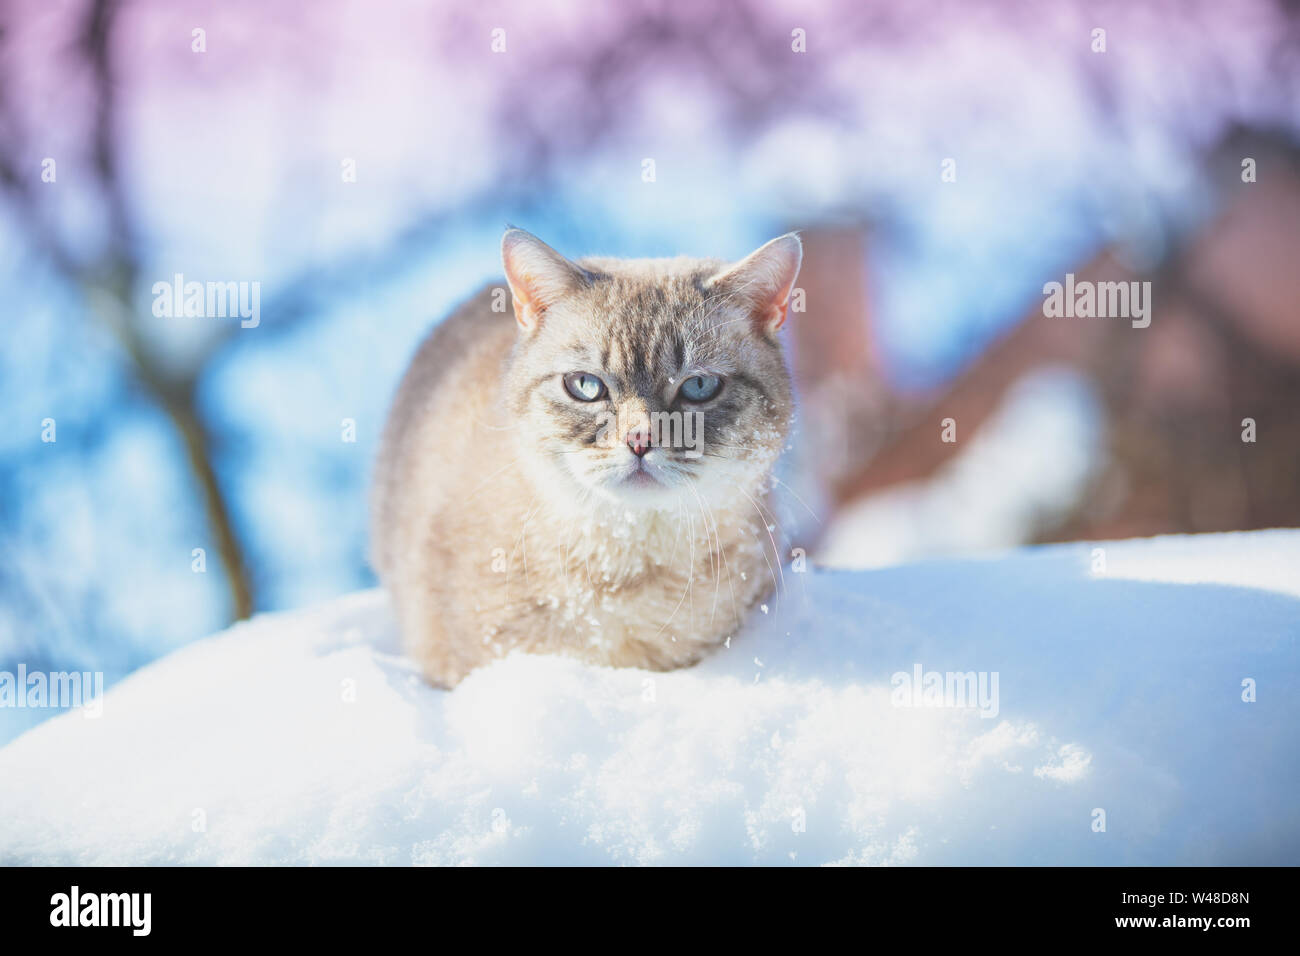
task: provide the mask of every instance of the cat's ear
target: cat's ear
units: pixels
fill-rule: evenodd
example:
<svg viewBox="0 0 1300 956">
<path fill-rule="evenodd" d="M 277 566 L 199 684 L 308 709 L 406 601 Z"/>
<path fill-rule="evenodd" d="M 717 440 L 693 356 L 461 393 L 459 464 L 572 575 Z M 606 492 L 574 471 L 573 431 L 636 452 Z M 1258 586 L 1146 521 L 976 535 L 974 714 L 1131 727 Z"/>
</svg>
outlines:
<svg viewBox="0 0 1300 956">
<path fill-rule="evenodd" d="M 530 233 L 517 228 L 509 228 L 502 238 L 502 259 L 507 281 L 511 291 L 514 310 L 518 323 L 525 332 L 535 331 L 546 310 L 562 297 L 587 283 L 591 279 L 586 272 Z"/>
<path fill-rule="evenodd" d="M 769 334 L 779 329 L 786 319 L 790 298 L 802 260 L 802 244 L 796 233 L 789 233 L 770 241 L 736 264 L 729 266 L 706 281 L 705 288 L 709 291 L 727 295 L 749 306 L 759 330 Z"/>
</svg>

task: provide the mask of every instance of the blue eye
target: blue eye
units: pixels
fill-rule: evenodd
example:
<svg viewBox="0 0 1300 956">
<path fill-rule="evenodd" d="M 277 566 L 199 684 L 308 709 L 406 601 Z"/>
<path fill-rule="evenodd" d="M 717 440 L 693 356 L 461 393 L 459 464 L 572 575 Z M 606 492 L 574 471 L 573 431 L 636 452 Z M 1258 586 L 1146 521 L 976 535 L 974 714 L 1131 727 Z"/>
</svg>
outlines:
<svg viewBox="0 0 1300 956">
<path fill-rule="evenodd" d="M 571 397 L 581 402 L 594 402 L 607 395 L 607 389 L 604 382 L 599 378 L 589 373 L 583 372 L 573 372 L 564 376 L 563 381 L 564 387 Z"/>
<path fill-rule="evenodd" d="M 702 402 L 710 400 L 717 395 L 721 388 L 722 382 L 718 376 L 710 375 L 698 375 L 688 379 L 682 384 L 679 394 L 686 400 L 692 402 Z"/>
</svg>

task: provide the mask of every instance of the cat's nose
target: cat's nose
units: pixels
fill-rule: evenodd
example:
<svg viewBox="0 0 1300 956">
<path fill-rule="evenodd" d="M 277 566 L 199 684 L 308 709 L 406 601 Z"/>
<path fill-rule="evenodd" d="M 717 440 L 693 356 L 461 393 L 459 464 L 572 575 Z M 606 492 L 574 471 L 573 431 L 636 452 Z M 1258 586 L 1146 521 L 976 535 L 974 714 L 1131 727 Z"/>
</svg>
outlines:
<svg viewBox="0 0 1300 956">
<path fill-rule="evenodd" d="M 638 457 L 644 456 L 651 446 L 649 429 L 645 428 L 634 428 L 627 433 L 626 442 L 628 446 L 633 452 Z"/>
</svg>

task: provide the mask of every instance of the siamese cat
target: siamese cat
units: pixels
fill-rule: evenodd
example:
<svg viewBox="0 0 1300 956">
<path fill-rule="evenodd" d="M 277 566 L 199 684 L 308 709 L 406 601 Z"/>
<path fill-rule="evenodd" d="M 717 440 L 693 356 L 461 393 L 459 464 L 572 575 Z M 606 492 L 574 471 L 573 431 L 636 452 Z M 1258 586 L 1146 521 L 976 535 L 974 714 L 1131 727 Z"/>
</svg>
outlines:
<svg viewBox="0 0 1300 956">
<path fill-rule="evenodd" d="M 803 253 L 794 233 L 774 239 L 738 263 L 684 257 L 665 259 L 566 258 L 528 232 L 511 228 L 502 237 L 502 259 L 513 311 L 505 308 L 505 288 L 485 288 L 436 327 L 419 348 L 399 387 L 385 428 L 375 475 L 372 515 L 372 559 L 392 598 L 405 645 L 435 686 L 453 687 L 473 669 L 513 650 L 571 655 L 596 664 L 663 670 L 687 666 L 728 640 L 774 587 L 785 552 L 769 502 L 771 469 L 785 446 L 793 414 L 792 385 L 780 336 Z"/>
</svg>

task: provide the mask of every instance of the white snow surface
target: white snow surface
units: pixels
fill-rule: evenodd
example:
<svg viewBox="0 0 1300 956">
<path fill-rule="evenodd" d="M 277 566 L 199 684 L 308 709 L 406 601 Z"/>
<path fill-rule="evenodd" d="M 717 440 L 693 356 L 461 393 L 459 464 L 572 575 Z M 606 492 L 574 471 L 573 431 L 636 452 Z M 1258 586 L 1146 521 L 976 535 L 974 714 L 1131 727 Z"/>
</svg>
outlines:
<svg viewBox="0 0 1300 956">
<path fill-rule="evenodd" d="M 0 863 L 597 864 L 1294 864 L 1300 861 L 1298 638 L 1300 634 L 1300 531 L 1271 531 L 1030 549 L 983 560 L 945 561 L 866 571 L 785 570 L 783 592 L 727 647 L 693 669 L 664 674 L 590 667 L 565 658 L 513 655 L 476 672 L 450 693 L 425 686 L 398 648 L 385 595 L 365 591 L 310 610 L 262 616 L 173 653 L 110 689 L 97 719 L 73 710 L 39 725 L 0 749 Z M 901 706 L 890 677 L 922 670 L 998 673 L 997 716 L 971 708 Z M 1242 700 L 1249 679 L 1258 699 Z"/>
</svg>

